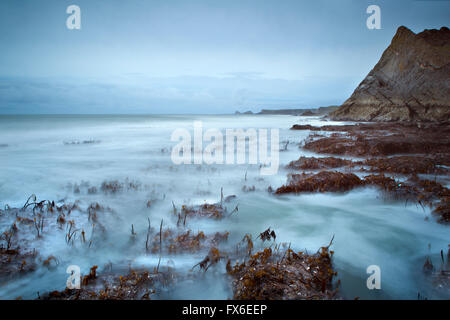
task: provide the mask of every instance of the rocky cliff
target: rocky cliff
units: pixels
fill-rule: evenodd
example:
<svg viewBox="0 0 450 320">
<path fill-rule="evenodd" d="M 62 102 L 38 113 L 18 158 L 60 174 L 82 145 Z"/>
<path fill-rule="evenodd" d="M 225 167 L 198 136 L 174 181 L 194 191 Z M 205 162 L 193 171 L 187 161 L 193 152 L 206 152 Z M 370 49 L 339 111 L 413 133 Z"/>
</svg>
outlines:
<svg viewBox="0 0 450 320">
<path fill-rule="evenodd" d="M 379 121 L 430 121 L 449 122 L 450 116 L 450 31 L 447 27 L 443 27 L 439 30 L 426 30 L 420 33 L 416 34 L 407 28 L 402 26 L 397 31 L 390 45 L 384 52 L 380 60 L 367 76 L 359 85 L 348 100 L 337 110 L 330 114 L 330 118 L 336 120 Z"/>
</svg>

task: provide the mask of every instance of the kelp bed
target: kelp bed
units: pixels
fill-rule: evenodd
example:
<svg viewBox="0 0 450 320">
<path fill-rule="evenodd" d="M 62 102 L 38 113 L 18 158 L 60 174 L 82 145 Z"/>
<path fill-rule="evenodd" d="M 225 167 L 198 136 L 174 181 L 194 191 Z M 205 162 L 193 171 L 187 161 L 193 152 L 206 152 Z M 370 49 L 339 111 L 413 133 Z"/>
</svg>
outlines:
<svg viewBox="0 0 450 320">
<path fill-rule="evenodd" d="M 361 178 L 352 173 L 346 173 L 335 171 L 322 171 L 315 174 L 290 174 L 288 177 L 288 183 L 278 188 L 275 192 L 277 195 L 289 193 L 336 192 L 343 192 L 351 190 L 358 187 L 369 186 L 373 186 L 378 188 L 385 194 L 386 198 L 415 202 L 422 206 L 427 206 L 434 207 L 433 213 L 437 216 L 438 222 L 446 224 L 450 222 L 449 208 L 450 190 L 439 183 L 435 181 L 418 179 L 415 175 L 405 181 L 399 181 L 383 174 L 369 175 Z"/>
<path fill-rule="evenodd" d="M 326 300 L 338 298 L 338 288 L 333 289 L 333 277 L 337 275 L 332 266 L 332 259 L 333 251 L 329 250 L 331 244 L 326 247 L 322 247 L 316 254 L 310 254 L 303 252 L 295 252 L 289 248 L 281 252 L 277 246 L 274 250 L 267 248 L 249 256 L 248 260 L 241 263 L 237 262 L 232 268 L 230 259 L 227 264 L 227 271 L 233 278 L 234 299 L 252 300 L 254 299 L 261 300 L 328 299 Z"/>
<path fill-rule="evenodd" d="M 210 219 L 217 222 L 239 215 L 238 206 L 228 208 L 225 204 L 236 196 L 224 197 L 221 190 L 220 202 L 211 204 L 173 206 L 167 209 L 167 217 L 155 224 L 148 220 L 148 228 L 144 240 L 135 233 L 134 226 L 130 226 L 130 240 L 141 248 L 140 254 L 157 256 L 160 260 L 152 268 L 122 269 L 114 272 L 106 266 L 100 268 L 94 264 L 89 273 L 81 276 L 81 288 L 41 293 L 38 299 L 151 299 L 158 296 L 159 291 L 187 278 L 195 280 L 213 268 L 227 276 L 231 285 L 234 299 L 340 299 L 333 262 L 332 243 L 311 254 L 305 251 L 295 252 L 287 243 L 277 243 L 275 231 L 268 228 L 255 239 L 248 233 L 238 244 L 225 246 L 229 239 L 229 234 L 226 230 L 209 234 L 199 230 L 193 231 L 190 227 L 200 219 Z M 314 131 L 302 147 L 325 157 L 303 157 L 289 164 L 288 169 L 293 171 L 288 177 L 288 182 L 275 190 L 273 194 L 324 192 L 344 192 L 360 187 L 370 186 L 379 188 L 388 197 L 399 200 L 415 202 L 423 206 L 431 206 L 440 223 L 450 223 L 450 190 L 437 180 L 419 177 L 420 174 L 449 176 L 449 126 L 427 126 L 369 124 L 355 126 L 296 127 L 292 129 Z M 4 283 L 43 266 L 51 270 L 59 265 L 58 256 L 41 256 L 35 245 L 36 241 L 45 238 L 49 230 L 58 230 L 68 246 L 80 246 L 85 250 L 93 250 L 111 236 L 105 217 L 116 215 L 115 211 L 107 206 L 94 202 L 83 209 L 79 202 L 70 203 L 38 200 L 33 194 L 22 208 L 6 208 L 0 211 L 0 220 L 15 218 L 2 233 L 0 239 L 0 283 Z M 73 185 L 73 192 L 94 195 L 98 193 L 111 194 L 135 191 L 144 187 L 137 182 L 127 180 L 123 181 L 106 181 L 97 187 L 88 185 Z M 179 254 L 195 254 L 206 254 L 188 270 L 178 270 L 160 265 L 161 258 Z M 448 268 L 440 268 L 438 272 L 432 268 L 430 281 L 437 286 L 449 286 Z M 343 156 L 358 156 L 366 159 L 354 160 L 339 158 Z M 143 205 L 148 208 L 152 207 L 154 200 L 146 200 Z M 405 178 L 401 180 L 392 175 L 400 175 Z"/>
<path fill-rule="evenodd" d="M 450 176 L 450 123 L 435 124 L 431 123 L 421 124 L 389 123 L 368 123 L 363 124 L 337 126 L 331 125 L 316 127 L 309 125 L 294 125 L 291 130 L 308 130 L 313 131 L 300 147 L 323 155 L 323 157 L 302 157 L 288 164 L 287 169 L 294 172 L 288 174 L 287 183 L 274 191 L 276 195 L 289 193 L 344 192 L 360 187 L 375 187 L 381 190 L 386 198 L 415 203 L 423 207 L 429 206 L 438 223 L 450 224 L 450 190 L 443 185 Z M 450 250 L 449 248 L 446 263 L 441 249 L 441 267 L 436 271 L 428 257 L 424 267 L 424 271 L 433 287 L 450 293 L 450 275 L 449 270 Z M 339 158 L 344 156 L 363 158 L 357 159 Z M 423 299 L 419 293 L 418 299 Z"/>
<path fill-rule="evenodd" d="M 338 274 L 333 270 L 332 261 L 333 250 L 329 250 L 332 243 L 313 254 L 305 252 L 295 252 L 284 243 L 274 245 L 252 254 L 254 245 L 250 235 L 246 235 L 231 253 L 221 252 L 216 248 L 212 246 L 206 257 L 191 269 L 195 270 L 198 266 L 198 272 L 190 276 L 194 278 L 198 277 L 210 267 L 216 265 L 222 260 L 227 260 L 226 271 L 232 280 L 233 294 L 233 299 L 240 300 L 257 300 L 332 299 L 339 299 L 338 288 L 333 288 L 333 278 Z M 182 276 L 169 268 L 163 271 L 131 270 L 121 277 L 116 274 L 106 273 L 98 276 L 96 272 L 97 266 L 93 266 L 89 274 L 83 277 L 81 283 L 81 290 L 67 289 L 63 291 L 54 291 L 43 295 L 40 299 L 61 300 L 76 300 L 151 299 L 151 295 L 156 293 L 161 286 L 169 286 Z M 259 235 L 263 242 L 275 237 L 275 232 L 269 229 Z M 244 260 L 240 263 L 240 259 Z"/>
<path fill-rule="evenodd" d="M 42 266 L 51 270 L 60 264 L 56 256 L 42 256 L 37 248 L 49 232 L 54 231 L 59 233 L 69 247 L 77 243 L 87 250 L 104 240 L 107 235 L 107 229 L 105 228 L 102 215 L 107 214 L 113 214 L 112 210 L 93 202 L 85 209 L 80 208 L 78 203 L 68 203 L 45 200 L 40 200 L 33 194 L 28 199 L 22 208 L 12 208 L 8 206 L 0 212 L 0 221 L 2 225 L 10 224 L 0 235 L 0 283 L 5 283 L 26 273 L 34 271 Z"/>
<path fill-rule="evenodd" d="M 150 272 L 146 270 L 131 270 L 124 275 L 119 275 L 116 273 L 105 273 L 98 275 L 96 272 L 97 266 L 93 266 L 89 274 L 83 277 L 80 289 L 71 289 L 67 288 L 63 291 L 53 291 L 40 296 L 39 299 L 48 300 L 150 300 L 150 296 L 155 293 L 154 287 L 161 285 L 169 285 L 174 281 L 175 275 L 169 270 L 162 272 Z"/>
<path fill-rule="evenodd" d="M 318 253 L 295 252 L 285 243 L 276 243 L 276 232 L 270 228 L 259 234 L 254 243 L 250 234 L 245 235 L 242 241 L 233 246 L 222 247 L 228 241 L 229 233 L 225 231 L 206 234 L 201 230 L 194 232 L 186 226 L 186 219 L 208 219 L 217 220 L 226 219 L 238 214 L 238 206 L 229 211 L 224 204 L 236 196 L 224 199 L 222 195 L 220 203 L 192 206 L 182 205 L 180 211 L 174 204 L 172 210 L 168 210 L 167 219 L 171 221 L 170 227 L 165 225 L 164 220 L 152 227 L 149 219 L 147 233 L 140 254 L 159 257 L 159 263 L 152 268 L 125 269 L 121 267 L 113 273 L 112 266 L 106 265 L 100 268 L 96 265 L 92 266 L 89 273 L 80 277 L 80 289 L 69 289 L 38 293 L 38 299 L 63 300 L 138 299 L 153 299 L 165 288 L 173 286 L 178 282 L 186 279 L 197 280 L 211 268 L 215 268 L 230 280 L 234 299 L 333 299 L 337 297 L 337 290 L 333 290 L 333 280 L 332 251 L 328 250 L 329 246 L 321 248 Z M 115 215 L 115 210 L 97 203 L 92 203 L 84 209 L 78 202 L 69 203 L 40 200 L 33 194 L 22 208 L 6 208 L 0 211 L 0 219 L 14 219 L 11 227 L 2 233 L 0 255 L 0 283 L 4 283 L 46 266 L 50 272 L 60 265 L 59 258 L 54 256 L 43 257 L 34 246 L 45 238 L 50 231 L 58 231 L 68 246 L 76 246 L 85 250 L 93 250 L 109 237 L 108 225 L 104 219 L 105 215 Z M 177 270 L 171 267 L 160 265 L 161 257 L 168 257 L 178 254 L 189 254 L 207 252 L 206 256 L 188 270 Z M 133 243 L 139 240 L 132 224 L 129 240 Z M 259 247 L 260 251 L 253 253 Z"/>
<path fill-rule="evenodd" d="M 450 190 L 439 181 L 447 181 L 450 176 L 450 124 L 431 124 L 380 123 L 372 124 L 364 124 L 337 126 L 331 125 L 319 127 L 308 125 L 294 125 L 291 130 L 309 130 L 313 132 L 300 147 L 324 155 L 324 157 L 302 157 L 290 163 L 287 168 L 295 172 L 289 174 L 287 184 L 276 189 L 275 194 L 314 192 L 343 192 L 364 186 L 374 186 L 380 188 L 387 197 L 398 200 L 413 201 L 422 206 L 430 206 L 437 217 L 438 222 L 446 224 L 450 223 Z M 349 156 L 366 158 L 361 160 L 342 159 L 334 156 Z M 359 178 L 355 173 L 362 175 L 369 174 Z M 329 136 L 317 134 L 321 131 Z M 340 171 L 329 171 L 334 168 Z M 434 175 L 433 180 L 428 177 Z"/>
<path fill-rule="evenodd" d="M 363 124 L 339 126 L 306 127 L 295 125 L 290 129 L 297 130 L 309 130 L 323 132 L 334 132 L 330 136 L 317 139 L 311 136 L 305 143 L 303 147 L 307 150 L 322 154 L 357 156 L 369 157 L 370 156 L 387 156 L 397 154 L 424 154 L 437 156 L 450 154 L 450 124 L 415 124 L 393 123 L 377 123 L 375 124 Z M 448 157 L 445 158 L 448 165 Z"/>
</svg>

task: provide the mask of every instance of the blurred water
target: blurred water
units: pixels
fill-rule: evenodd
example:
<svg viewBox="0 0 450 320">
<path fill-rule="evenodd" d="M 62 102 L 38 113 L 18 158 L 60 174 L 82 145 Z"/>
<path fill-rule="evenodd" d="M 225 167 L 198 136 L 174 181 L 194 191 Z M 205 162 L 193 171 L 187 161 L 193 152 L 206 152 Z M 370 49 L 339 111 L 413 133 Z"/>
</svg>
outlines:
<svg viewBox="0 0 450 320">
<path fill-rule="evenodd" d="M 67 276 L 64 269 L 71 264 L 79 265 L 85 274 L 93 264 L 103 266 L 111 262 L 114 269 L 143 266 L 150 267 L 156 264 L 159 257 L 145 254 L 145 238 L 148 216 L 155 227 L 163 219 L 166 227 L 174 227 L 176 221 L 170 218 L 173 200 L 176 206 L 219 201 L 222 186 L 225 194 L 238 196 L 229 205 L 230 211 L 238 204 L 239 212 L 231 218 L 220 221 L 188 220 L 188 227 L 194 231 L 202 230 L 206 233 L 230 231 L 230 246 L 241 240 L 246 232 L 255 236 L 269 227 L 277 232 L 277 241 L 290 243 L 295 250 L 314 251 L 327 244 L 334 234 L 335 265 L 342 284 L 341 291 L 345 298 L 387 299 L 416 299 L 418 291 L 429 298 L 450 298 L 432 291 L 424 280 L 421 272 L 425 257 L 431 253 L 435 262 L 440 249 L 446 249 L 450 239 L 448 229 L 429 218 L 430 212 L 414 205 L 387 201 L 374 189 L 360 189 L 344 194 L 328 194 L 272 196 L 267 193 L 268 186 L 275 188 L 285 183 L 287 171 L 283 166 L 302 155 L 313 156 L 296 145 L 306 138 L 310 132 L 288 130 L 294 123 L 325 124 L 320 119 L 285 116 L 243 115 L 110 116 L 90 115 L 86 116 L 0 116 L 0 206 L 22 207 L 28 196 L 34 193 L 41 199 L 79 201 L 83 209 L 93 202 L 98 202 L 115 210 L 104 217 L 109 236 L 106 241 L 89 250 L 67 245 L 60 230 L 51 230 L 35 243 L 42 256 L 55 255 L 61 263 L 54 271 L 44 268 L 0 287 L 0 298 L 35 298 L 38 292 L 64 289 Z M 176 143 L 169 140 L 174 129 L 183 128 L 191 130 L 195 120 L 202 120 L 204 128 L 253 128 L 280 128 L 280 146 L 289 141 L 288 150 L 280 153 L 280 170 L 276 176 L 260 176 L 258 165 L 173 165 L 169 151 Z M 201 279 L 184 281 L 155 297 L 165 299 L 225 299 L 231 297 L 229 282 L 224 273 L 224 266 L 210 269 Z M 111 195 L 102 193 L 90 194 L 82 186 L 80 194 L 74 193 L 74 184 L 100 187 L 104 180 L 126 180 L 140 182 L 140 188 Z M 205 251 L 197 254 L 165 256 L 161 263 L 182 271 L 190 268 L 205 256 Z M 382 273 L 382 290 L 369 291 L 366 286 L 366 268 L 373 264 L 380 266 Z M 138 240 L 130 242 L 131 223 L 135 228 Z M 255 192 L 243 192 L 243 185 L 256 188 Z M 97 143 L 66 144 L 75 141 L 92 141 Z M 157 200 L 151 208 L 146 207 L 147 200 Z M 0 224 L 1 232 L 8 224 Z"/>
</svg>

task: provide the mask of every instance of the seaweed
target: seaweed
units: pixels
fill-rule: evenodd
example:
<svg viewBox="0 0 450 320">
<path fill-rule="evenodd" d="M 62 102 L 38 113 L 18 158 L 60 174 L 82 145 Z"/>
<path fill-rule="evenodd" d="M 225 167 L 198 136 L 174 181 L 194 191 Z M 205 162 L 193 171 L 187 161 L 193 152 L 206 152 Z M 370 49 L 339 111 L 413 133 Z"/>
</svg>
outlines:
<svg viewBox="0 0 450 320">
<path fill-rule="evenodd" d="M 72 246 L 75 239 L 76 234 L 78 231 L 75 226 L 75 222 L 74 220 L 71 220 L 67 223 L 66 228 L 66 232 L 65 239 L 67 244 L 72 244 Z"/>
<path fill-rule="evenodd" d="M 415 156 L 397 156 L 386 158 L 374 158 L 365 160 L 362 164 L 370 166 L 370 170 L 382 173 L 386 172 L 390 173 L 409 174 L 416 174 L 420 173 L 427 174 L 445 174 L 449 172 L 449 170 L 439 166 L 442 162 L 439 156 Z"/>
<path fill-rule="evenodd" d="M 38 213 L 34 218 L 34 225 L 37 232 L 37 237 L 40 238 L 43 232 L 45 217 L 40 213 Z"/>
<path fill-rule="evenodd" d="M 248 186 L 244 185 L 242 188 L 242 191 L 245 192 L 252 192 L 256 191 L 256 187 L 254 185 L 252 186 Z"/>
<path fill-rule="evenodd" d="M 43 261 L 43 265 L 50 269 L 60 264 L 58 260 L 55 256 L 51 255 L 47 258 L 47 259 Z"/>
<path fill-rule="evenodd" d="M 218 244 L 227 240 L 229 233 L 227 232 L 217 232 L 212 235 L 206 235 L 202 230 L 194 234 L 191 230 L 181 231 L 177 232 L 171 229 L 167 229 L 163 232 L 161 227 L 161 231 L 155 235 L 151 244 L 147 242 L 146 247 L 147 252 L 151 248 L 151 253 L 160 253 L 162 256 L 163 251 L 169 254 L 174 254 L 184 252 L 188 252 L 192 253 Z"/>
<path fill-rule="evenodd" d="M 181 211 L 182 216 L 187 217 L 195 217 L 204 218 L 217 219 L 221 219 L 225 217 L 226 209 L 219 204 L 210 204 L 206 203 L 198 206 L 189 207 L 183 204 Z"/>
<path fill-rule="evenodd" d="M 12 245 L 13 238 L 15 233 L 13 228 L 9 229 L 11 230 L 5 231 L 0 235 L 0 241 L 4 241 L 6 244 L 6 251 L 8 251 L 11 249 Z M 15 227 L 15 224 L 14 225 Z M 2 247 L 3 249 L 3 246 Z"/>
<path fill-rule="evenodd" d="M 450 197 L 448 196 L 444 196 L 438 203 L 432 213 L 438 216 L 438 222 L 440 223 L 449 224 L 450 222 Z"/>
<path fill-rule="evenodd" d="M 88 281 L 83 281 L 80 289 L 71 289 L 67 288 L 62 291 L 53 291 L 38 297 L 38 299 L 49 300 L 149 300 L 151 295 L 157 293 L 155 288 L 158 283 L 164 284 L 171 276 L 170 270 L 163 274 L 153 274 L 146 270 L 135 271 L 131 269 L 126 275 L 115 275 L 107 273 L 99 275 L 96 274 L 96 266 L 93 266 L 89 275 L 84 277 L 89 277 Z"/>
<path fill-rule="evenodd" d="M 256 238 L 260 238 L 263 242 L 266 241 L 270 241 L 272 238 L 274 242 L 276 239 L 276 235 L 274 230 L 271 230 L 270 226 L 269 228 L 264 231 L 265 232 L 260 233 L 258 237 Z"/>
<path fill-rule="evenodd" d="M 415 202 L 424 208 L 427 205 L 431 207 L 436 206 L 432 213 L 438 216 L 438 222 L 447 224 L 450 220 L 450 190 L 435 180 L 419 179 L 416 175 L 412 175 L 406 182 L 401 182 L 383 174 L 373 174 L 366 176 L 362 179 L 352 173 L 345 173 L 334 171 L 322 171 L 316 174 L 288 174 L 288 184 L 279 187 L 275 192 L 276 195 L 291 193 L 338 192 L 343 192 L 351 190 L 358 187 L 370 186 L 374 186 L 382 190 L 385 196 L 397 200 L 404 200 L 406 205 L 410 201 Z"/>
<path fill-rule="evenodd" d="M 343 126 L 326 126 L 318 128 L 303 128 L 303 130 L 319 131 L 340 131 L 346 133 L 343 135 L 333 135 L 316 140 L 312 139 L 308 139 L 304 146 L 304 149 L 324 154 L 363 156 L 383 156 L 403 153 L 404 154 L 450 154 L 450 125 L 429 124 L 419 128 L 413 125 L 397 124 L 386 124 L 378 123 L 376 124 L 347 125 Z M 297 129 L 302 128 L 297 125 Z"/>
<path fill-rule="evenodd" d="M 98 268 L 98 266 L 94 265 L 95 266 L 91 267 L 90 272 L 89 274 L 83 277 L 82 284 L 86 286 L 90 281 L 95 279 L 97 278 L 97 274 L 96 271 Z"/>
<path fill-rule="evenodd" d="M 246 255 L 250 256 L 254 247 L 254 244 L 252 240 L 252 235 L 250 234 L 245 234 L 243 238 L 239 244 L 238 242 L 237 249 L 238 252 L 241 248 L 245 248 L 246 254 Z"/>
<path fill-rule="evenodd" d="M 289 248 L 281 256 L 280 252 L 274 253 L 271 248 L 266 248 L 250 256 L 248 260 L 241 263 L 236 262 L 232 268 L 231 264 L 231 260 L 228 260 L 226 269 L 228 274 L 234 279 L 233 284 L 233 299 L 247 300 L 264 299 L 262 300 L 301 299 L 336 299 L 337 289 L 333 291 L 332 284 L 333 277 L 337 274 L 333 271 L 332 264 L 332 253 L 329 249 L 332 242 L 326 247 L 322 247 L 317 253 L 311 255 L 301 252 L 296 253 Z"/>
<path fill-rule="evenodd" d="M 116 193 L 123 190 L 123 184 L 116 180 L 112 180 L 114 181 L 104 181 L 101 186 L 101 190 L 105 193 Z"/>
<path fill-rule="evenodd" d="M 125 190 L 130 191 L 130 190 L 137 191 L 141 186 L 140 182 L 135 181 L 131 181 L 127 178 L 124 183 L 117 180 L 105 181 L 101 184 L 100 189 L 102 191 L 106 194 L 115 194 L 121 192 Z"/>
<path fill-rule="evenodd" d="M 442 291 L 443 293 L 448 295 L 450 292 L 450 272 L 449 268 L 450 248 L 447 253 L 447 262 L 445 261 L 444 252 L 443 250 L 440 250 L 440 256 L 441 260 L 440 267 L 435 267 L 432 262 L 430 256 L 427 256 L 424 264 L 422 268 L 426 278 L 435 290 Z"/>
<path fill-rule="evenodd" d="M 160 271 L 159 270 L 160 263 L 162 255 L 162 232 L 163 220 L 162 218 L 160 226 L 159 239 L 159 258 L 158 265 L 156 269 L 156 272 Z"/>
<path fill-rule="evenodd" d="M 209 267 L 218 263 L 223 257 L 220 252 L 217 248 L 213 247 L 214 248 L 211 248 L 209 252 L 205 258 L 197 264 L 192 267 L 192 269 L 193 269 L 198 266 L 205 272 L 207 271 Z"/>
<path fill-rule="evenodd" d="M 91 238 L 89 242 L 89 248 L 92 246 L 93 242 L 93 238 L 95 230 L 95 223 L 93 223 L 92 227 Z"/>
<path fill-rule="evenodd" d="M 314 192 L 339 192 L 348 191 L 358 186 L 362 186 L 365 183 L 358 177 L 351 173 L 346 173 L 326 171 L 322 171 L 311 176 L 305 175 L 293 174 L 289 175 L 289 181 L 287 185 L 282 186 L 275 191 L 275 194 Z"/>
<path fill-rule="evenodd" d="M 146 218 L 148 219 L 148 227 L 147 231 L 145 247 L 146 247 L 146 252 L 150 251 L 149 250 L 149 242 L 151 230 L 151 225 L 150 218 Z"/>
<path fill-rule="evenodd" d="M 319 169 L 334 168 L 338 168 L 352 165 L 352 161 L 344 159 L 333 157 L 325 157 L 321 158 L 309 157 L 300 157 L 298 160 L 290 162 L 287 167 L 288 169 L 301 170 L 313 169 L 314 170 Z"/>
<path fill-rule="evenodd" d="M 0 248 L 0 284 L 10 279 L 18 277 L 26 273 L 35 271 L 37 267 L 36 262 L 36 252 L 20 252 L 19 249 L 12 249 Z"/>
</svg>

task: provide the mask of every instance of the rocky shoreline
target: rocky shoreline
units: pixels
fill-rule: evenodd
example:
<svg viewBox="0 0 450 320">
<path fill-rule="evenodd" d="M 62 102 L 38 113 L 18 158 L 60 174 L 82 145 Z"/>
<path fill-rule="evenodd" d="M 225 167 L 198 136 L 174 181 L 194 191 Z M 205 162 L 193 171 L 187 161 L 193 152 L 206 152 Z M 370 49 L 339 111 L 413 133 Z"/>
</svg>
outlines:
<svg viewBox="0 0 450 320">
<path fill-rule="evenodd" d="M 341 299 L 338 288 L 337 274 L 333 267 L 333 251 L 329 249 L 333 242 L 314 253 L 294 252 L 287 243 L 277 243 L 275 230 L 266 229 L 255 239 L 248 233 L 232 250 L 222 245 L 229 241 L 229 234 L 226 230 L 210 234 L 188 228 L 186 221 L 194 223 L 200 219 L 224 220 L 238 214 L 238 206 L 232 210 L 225 205 L 236 196 L 223 197 L 218 203 L 168 208 L 167 217 L 176 227 L 167 227 L 163 221 L 153 227 L 149 221 L 147 234 L 142 245 L 142 253 L 160 257 L 178 254 L 208 252 L 203 260 L 192 266 L 192 271 L 187 275 L 174 269 L 157 265 L 152 269 L 120 269 L 113 272 L 106 265 L 99 269 L 97 265 L 92 266 L 90 273 L 81 277 L 81 290 L 68 289 L 39 294 L 39 299 L 151 299 L 158 296 L 158 291 L 189 276 L 193 281 L 212 268 L 227 274 L 235 299 Z M 310 130 L 310 135 L 299 147 L 323 156 L 315 157 L 302 157 L 289 163 L 286 168 L 291 171 L 286 184 L 270 191 L 275 196 L 289 193 L 346 192 L 356 188 L 377 187 L 389 200 L 409 202 L 431 207 L 438 223 L 450 224 L 450 191 L 447 187 L 450 175 L 450 125 L 373 124 L 365 123 L 353 125 L 313 127 L 309 126 L 294 125 L 291 130 Z M 6 208 L 0 211 L 0 219 L 14 218 L 9 229 L 2 232 L 2 248 L 0 252 L 0 282 L 11 281 L 43 266 L 50 270 L 59 264 L 58 258 L 54 256 L 41 256 L 33 242 L 40 241 L 51 230 L 59 230 L 69 246 L 78 241 L 87 250 L 101 244 L 108 236 L 109 227 L 102 218 L 107 214 L 114 214 L 114 210 L 96 203 L 82 209 L 77 202 L 71 203 L 38 200 L 33 194 L 22 208 Z M 427 259 L 423 268 L 430 276 L 430 282 L 448 290 L 450 282 L 447 267 L 436 270 Z M 116 181 L 103 183 L 99 192 L 111 193 L 138 189 L 139 184 L 127 180 L 124 184 Z M 137 241 L 133 226 L 130 233 L 130 241 Z M 92 225 L 92 231 L 81 226 Z"/>
<path fill-rule="evenodd" d="M 446 26 L 439 29 L 425 30 L 416 34 L 406 27 L 401 26 L 378 62 L 343 105 L 329 115 L 332 120 L 367 121 L 381 121 L 390 122 L 394 121 L 413 122 L 450 122 L 450 77 L 450 31 Z"/>
<path fill-rule="evenodd" d="M 291 130 L 311 130 L 312 132 L 302 147 L 306 150 L 329 156 L 322 158 L 302 158 L 289 164 L 289 168 L 303 173 L 290 175 L 287 185 L 276 190 L 277 194 L 294 192 L 299 193 L 303 192 L 346 191 L 363 186 L 375 186 L 394 198 L 409 201 L 414 201 L 421 205 L 427 205 L 433 208 L 439 222 L 448 224 L 450 220 L 450 190 L 444 186 L 449 184 L 450 170 L 450 124 L 439 124 L 417 125 L 398 123 L 380 124 L 362 124 L 352 125 L 315 127 L 294 125 Z M 351 160 L 338 158 L 334 156 L 359 157 L 363 160 Z M 339 169 L 344 172 L 328 171 L 331 169 Z M 367 175 L 361 178 L 354 173 Z M 311 172 L 311 170 L 323 170 L 318 173 Z"/>
<path fill-rule="evenodd" d="M 96 265 L 92 266 L 89 273 L 80 277 L 80 289 L 67 288 L 62 291 L 39 293 L 37 299 L 52 300 L 78 300 L 151 299 L 157 296 L 161 288 L 173 286 L 177 281 L 189 278 L 194 281 L 199 278 L 211 268 L 222 269 L 229 279 L 233 289 L 233 299 L 331 299 L 338 297 L 337 290 L 333 288 L 333 278 L 336 274 L 333 270 L 331 244 L 322 248 L 316 253 L 294 252 L 287 243 L 277 243 L 275 231 L 269 229 L 263 232 L 254 240 L 249 233 L 231 250 L 222 248 L 221 244 L 228 242 L 229 232 L 206 234 L 202 231 L 194 232 L 186 227 L 186 220 L 211 219 L 218 220 L 227 219 L 239 210 L 228 211 L 224 198 L 221 203 L 192 206 L 173 207 L 173 212 L 168 211 L 167 219 L 176 222 L 176 228 L 165 227 L 163 219 L 158 228 L 151 227 L 150 220 L 145 241 L 142 245 L 142 254 L 164 257 L 178 254 L 208 252 L 204 259 L 200 261 L 186 275 L 185 270 L 178 270 L 158 264 L 152 269 L 119 269 L 112 272 L 112 265 L 100 268 Z M 59 230 L 60 235 L 64 236 L 68 247 L 80 242 L 82 250 L 92 250 L 107 239 L 109 227 L 102 217 L 113 210 L 94 203 L 84 210 L 76 203 L 58 203 L 46 200 L 39 201 L 33 194 L 22 208 L 6 208 L 0 211 L 0 219 L 14 218 L 11 227 L 2 233 L 2 248 L 0 252 L 0 284 L 13 281 L 41 267 L 47 267 L 50 271 L 60 264 L 56 256 L 43 256 L 33 247 L 51 231 Z M 132 226 L 129 241 L 136 241 L 136 235 Z M 92 231 L 86 230 L 78 226 L 92 224 Z"/>
</svg>

